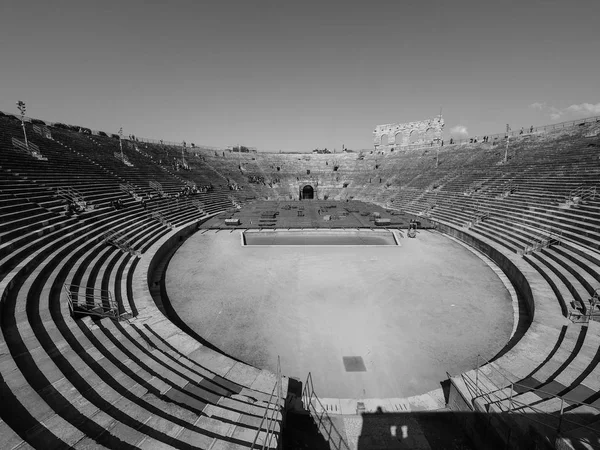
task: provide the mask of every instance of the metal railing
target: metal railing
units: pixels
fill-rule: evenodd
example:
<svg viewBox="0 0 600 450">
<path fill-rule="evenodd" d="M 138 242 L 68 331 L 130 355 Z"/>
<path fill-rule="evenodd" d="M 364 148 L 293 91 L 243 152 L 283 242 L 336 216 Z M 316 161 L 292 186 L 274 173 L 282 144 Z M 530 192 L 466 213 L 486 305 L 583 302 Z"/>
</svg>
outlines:
<svg viewBox="0 0 600 450">
<path fill-rule="evenodd" d="M 25 142 L 18 139 L 12 136 L 12 144 L 15 149 L 21 150 L 38 159 L 41 160 L 47 161 L 47 158 L 42 155 L 37 145 L 33 143 L 28 141 L 27 144 Z"/>
<path fill-rule="evenodd" d="M 134 256 L 140 256 L 141 252 L 135 249 L 129 240 L 125 236 L 122 232 L 111 230 L 109 230 L 104 233 L 103 238 L 104 242 L 110 245 L 113 245 L 118 248 Z"/>
<path fill-rule="evenodd" d="M 582 311 L 577 310 L 579 309 L 569 311 L 568 318 L 575 323 L 587 323 L 596 318 L 600 318 L 600 313 L 594 313 L 600 305 L 600 288 L 597 288 L 592 295 L 588 300 L 589 304 L 589 308 L 585 303 L 576 301 L 572 302 L 576 308 L 581 308 Z"/>
<path fill-rule="evenodd" d="M 319 430 L 323 436 L 334 450 L 351 450 L 348 444 L 344 439 L 342 435 L 336 428 L 328 414 L 326 409 L 315 392 L 311 373 L 309 371 L 302 393 L 302 399 L 304 408 L 308 410 Z M 318 405 L 320 412 L 316 409 Z"/>
<path fill-rule="evenodd" d="M 197 209 L 200 213 L 204 213 L 205 204 L 202 202 L 198 200 L 193 200 L 192 202 L 192 206 Z"/>
<path fill-rule="evenodd" d="M 149 181 L 149 187 L 154 190 L 160 194 L 164 193 L 163 192 L 163 189 L 161 184 L 159 182 L 153 181 Z"/>
<path fill-rule="evenodd" d="M 161 212 L 157 211 L 153 211 L 151 214 L 151 218 L 158 221 L 160 223 L 172 229 L 174 227 L 166 218 Z"/>
<path fill-rule="evenodd" d="M 495 405 L 502 412 L 520 414 L 527 419 L 551 429 L 559 436 L 565 423 L 571 424 L 570 429 L 583 428 L 593 433 L 600 438 L 600 431 L 566 417 L 565 408 L 574 406 L 576 407 L 583 406 L 587 408 L 595 408 L 592 405 L 565 398 L 550 392 L 512 381 L 509 377 L 498 368 L 494 367 L 493 363 L 478 355 L 475 371 L 475 380 L 465 372 L 460 376 L 470 390 L 474 388 L 475 394 L 472 399 L 473 405 L 478 397 L 487 401 L 486 407 L 489 413 L 489 405 Z M 543 410 L 514 398 L 515 396 L 525 392 L 536 394 L 545 401 L 555 399 L 560 401 L 560 408 L 556 411 Z M 497 387 L 496 382 L 480 369 L 484 367 L 489 368 L 495 373 L 500 375 L 508 384 L 503 387 Z M 533 412 L 550 420 L 541 421 L 534 418 L 526 410 Z M 484 376 L 494 389 L 486 389 L 480 380 Z M 501 392 L 510 389 L 508 397 Z M 555 426 L 551 425 L 551 420 L 555 419 Z M 514 388 L 523 388 L 520 392 Z"/>
<path fill-rule="evenodd" d="M 118 304 L 114 299 L 110 291 L 101 289 L 94 289 L 72 284 L 63 284 L 64 291 L 65 291 L 71 314 L 73 316 L 80 314 L 90 315 L 102 317 L 108 317 L 119 320 L 120 316 Z"/>
<path fill-rule="evenodd" d="M 119 152 L 114 152 L 113 154 L 115 158 L 122 162 L 126 165 L 130 167 L 133 167 L 133 165 L 129 160 L 126 155 L 123 154 L 123 155 Z"/>
<path fill-rule="evenodd" d="M 257 432 L 250 448 L 252 450 L 260 448 L 262 450 L 273 448 L 271 444 L 275 438 L 275 444 L 277 449 L 281 449 L 281 427 L 279 431 L 279 438 L 276 437 L 277 430 L 276 429 L 278 424 L 281 426 L 282 421 L 278 420 L 278 415 L 283 418 L 283 407 L 282 402 L 283 398 L 282 377 L 280 361 L 279 355 L 277 361 L 276 382 L 269 397 L 268 403 L 258 428 Z M 262 445 L 258 442 L 262 434 Z M 267 432 L 262 432 L 264 424 Z"/>
<path fill-rule="evenodd" d="M 547 234 L 541 234 L 538 236 L 522 250 L 519 250 L 518 253 L 521 256 L 530 254 L 534 252 L 553 245 L 560 245 L 562 241 L 562 229 L 552 227 Z"/>
<path fill-rule="evenodd" d="M 569 197 L 567 201 L 570 205 L 578 204 L 581 201 L 590 198 L 593 200 L 595 200 L 597 193 L 597 186 L 581 186 L 574 189 L 569 193 Z"/>
<path fill-rule="evenodd" d="M 86 208 L 87 204 L 83 196 L 79 191 L 74 188 L 70 186 L 60 186 L 56 188 L 56 195 L 71 202 L 76 204 L 82 208 Z"/>
<path fill-rule="evenodd" d="M 45 138 L 50 139 L 52 139 L 52 136 L 50 130 L 45 126 L 33 125 L 33 131 L 38 134 Z"/>
<path fill-rule="evenodd" d="M 126 184 L 120 184 L 119 186 L 121 191 L 122 191 L 130 195 L 134 195 L 136 192 L 136 188 L 132 185 L 128 183 Z"/>
<path fill-rule="evenodd" d="M 237 200 L 233 195 L 229 195 L 227 198 L 233 205 L 235 207 L 240 210 L 241 206 Z"/>
</svg>

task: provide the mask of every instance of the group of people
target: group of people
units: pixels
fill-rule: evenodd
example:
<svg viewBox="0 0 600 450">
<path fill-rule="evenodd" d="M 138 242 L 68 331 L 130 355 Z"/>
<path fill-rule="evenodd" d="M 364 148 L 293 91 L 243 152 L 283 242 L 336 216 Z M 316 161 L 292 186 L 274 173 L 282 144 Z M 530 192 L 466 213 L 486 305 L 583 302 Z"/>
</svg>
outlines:
<svg viewBox="0 0 600 450">
<path fill-rule="evenodd" d="M 251 183 L 259 184 L 263 184 L 266 185 L 265 178 L 262 176 L 252 175 L 248 175 L 248 181 Z"/>
<path fill-rule="evenodd" d="M 113 200 L 110 202 L 110 206 L 115 210 L 120 210 L 125 208 L 126 207 L 124 203 L 123 203 L 121 199 L 115 199 L 117 200 Z"/>
<path fill-rule="evenodd" d="M 86 211 L 86 205 L 84 202 L 66 201 L 65 202 L 64 207 L 64 211 L 66 215 L 70 217 L 76 214 L 80 214 Z"/>
<path fill-rule="evenodd" d="M 525 131 L 523 127 L 522 127 L 519 134 L 521 135 L 524 134 Z M 533 133 L 533 131 L 534 127 L 532 125 L 529 130 L 529 133 Z"/>
<path fill-rule="evenodd" d="M 484 136 L 482 137 L 481 142 L 485 143 L 489 143 L 490 141 L 490 136 Z M 469 143 L 478 143 L 478 138 L 476 135 L 475 137 L 469 138 Z M 522 135 L 527 131 L 523 126 L 518 134 Z M 529 132 L 529 133 L 533 133 L 534 127 L 530 125 Z M 455 143 L 454 139 L 452 138 L 451 137 L 449 144 L 451 145 Z M 494 142 L 500 138 L 496 135 L 493 139 Z M 505 139 L 509 137 L 507 133 L 504 137 Z M 442 142 L 442 147 L 443 145 L 443 140 Z"/>
<path fill-rule="evenodd" d="M 195 195 L 199 193 L 204 193 L 208 192 L 213 189 L 212 184 L 202 186 L 198 187 L 198 186 L 194 184 L 192 185 L 187 185 L 182 188 L 177 194 L 178 197 L 185 197 Z"/>
<path fill-rule="evenodd" d="M 195 185 L 194 185 L 192 194 L 203 193 L 207 193 L 212 191 L 213 189 L 213 185 L 211 184 L 207 184 L 209 185 L 203 185 L 199 187 L 198 187 Z"/>
</svg>

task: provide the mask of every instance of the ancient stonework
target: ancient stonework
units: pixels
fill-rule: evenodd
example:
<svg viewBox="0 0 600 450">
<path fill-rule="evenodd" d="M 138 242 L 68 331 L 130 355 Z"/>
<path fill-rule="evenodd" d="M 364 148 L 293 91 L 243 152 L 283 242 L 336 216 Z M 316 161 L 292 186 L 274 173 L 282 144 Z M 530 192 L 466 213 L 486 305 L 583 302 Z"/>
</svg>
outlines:
<svg viewBox="0 0 600 450">
<path fill-rule="evenodd" d="M 395 123 L 391 124 L 377 125 L 373 133 L 375 150 L 382 151 L 392 151 L 398 148 L 410 145 L 440 145 L 444 126 L 444 121 L 441 115 L 430 119 L 406 123 Z"/>
</svg>

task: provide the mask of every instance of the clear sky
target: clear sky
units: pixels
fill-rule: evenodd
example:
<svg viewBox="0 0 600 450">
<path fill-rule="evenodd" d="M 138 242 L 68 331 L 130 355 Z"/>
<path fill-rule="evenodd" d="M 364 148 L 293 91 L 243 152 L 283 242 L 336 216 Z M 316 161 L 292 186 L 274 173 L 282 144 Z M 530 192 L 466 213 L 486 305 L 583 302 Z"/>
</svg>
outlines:
<svg viewBox="0 0 600 450">
<path fill-rule="evenodd" d="M 28 116 L 114 132 L 122 126 L 125 134 L 175 141 L 218 146 L 241 144 L 267 151 L 308 151 L 314 148 L 372 148 L 372 132 L 376 124 L 421 120 L 437 115 L 443 106 L 447 138 L 451 129 L 467 131 L 471 136 L 502 132 L 507 122 L 515 129 L 600 114 L 600 0 L 446 1 L 325 1 L 298 0 L 258 1 L 137 1 L 45 1 L 29 0 L 25 2 L 3 1 L 0 5 L 0 110 L 17 113 L 16 100 L 26 101 Z"/>
</svg>

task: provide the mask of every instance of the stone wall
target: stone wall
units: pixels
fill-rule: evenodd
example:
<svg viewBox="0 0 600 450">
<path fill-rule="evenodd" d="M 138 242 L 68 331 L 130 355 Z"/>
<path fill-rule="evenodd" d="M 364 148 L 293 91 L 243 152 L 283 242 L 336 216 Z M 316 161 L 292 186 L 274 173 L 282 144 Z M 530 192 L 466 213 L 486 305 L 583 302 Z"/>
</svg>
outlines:
<svg viewBox="0 0 600 450">
<path fill-rule="evenodd" d="M 430 119 L 406 123 L 397 123 L 377 125 L 373 133 L 375 150 L 382 151 L 392 151 L 398 148 L 410 145 L 416 145 L 431 144 L 438 145 L 441 141 L 444 124 L 443 118 L 441 115 Z"/>
</svg>

